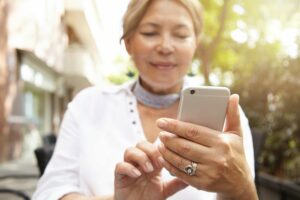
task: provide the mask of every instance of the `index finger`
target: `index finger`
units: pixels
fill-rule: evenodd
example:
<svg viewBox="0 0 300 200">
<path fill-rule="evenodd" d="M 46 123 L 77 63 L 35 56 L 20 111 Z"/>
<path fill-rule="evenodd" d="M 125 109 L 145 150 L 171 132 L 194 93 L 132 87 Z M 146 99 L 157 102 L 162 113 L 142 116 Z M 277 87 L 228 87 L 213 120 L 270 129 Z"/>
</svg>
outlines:
<svg viewBox="0 0 300 200">
<path fill-rule="evenodd" d="M 219 132 L 215 130 L 202 126 L 190 123 L 168 118 L 161 118 L 156 121 L 158 127 L 165 131 L 175 134 L 178 136 L 182 137 L 202 145 L 210 147 L 211 146 L 217 141 Z"/>
</svg>

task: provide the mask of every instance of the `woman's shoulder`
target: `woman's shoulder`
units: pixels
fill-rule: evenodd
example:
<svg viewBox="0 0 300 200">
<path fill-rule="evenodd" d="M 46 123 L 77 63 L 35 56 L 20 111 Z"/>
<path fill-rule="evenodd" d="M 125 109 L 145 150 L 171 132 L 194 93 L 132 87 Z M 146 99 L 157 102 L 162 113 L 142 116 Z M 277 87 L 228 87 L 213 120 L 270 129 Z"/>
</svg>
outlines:
<svg viewBox="0 0 300 200">
<path fill-rule="evenodd" d="M 107 99 L 116 98 L 120 98 L 122 95 L 127 94 L 131 92 L 130 90 L 132 83 L 133 82 L 126 82 L 126 83 L 119 85 L 106 85 L 92 86 L 84 89 L 77 93 L 73 99 L 72 102 L 81 103 L 89 102 L 89 103 L 102 101 Z"/>
</svg>

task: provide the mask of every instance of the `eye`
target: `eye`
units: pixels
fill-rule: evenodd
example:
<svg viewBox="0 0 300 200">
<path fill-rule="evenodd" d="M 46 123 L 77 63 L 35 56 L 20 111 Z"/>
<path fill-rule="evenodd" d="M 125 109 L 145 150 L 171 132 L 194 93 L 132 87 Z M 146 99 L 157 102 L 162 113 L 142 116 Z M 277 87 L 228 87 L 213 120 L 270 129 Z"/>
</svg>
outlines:
<svg viewBox="0 0 300 200">
<path fill-rule="evenodd" d="M 177 34 L 174 36 L 180 39 L 185 39 L 189 37 L 189 35 L 181 34 Z"/>
<path fill-rule="evenodd" d="M 173 33 L 176 38 L 183 39 L 189 38 L 191 36 L 191 32 L 188 30 L 184 28 L 181 28 L 177 30 L 173 32 Z"/>
<path fill-rule="evenodd" d="M 175 32 L 174 35 L 175 37 L 181 39 L 185 39 L 191 36 L 190 35 L 190 34 L 186 32 L 181 31 L 179 32 Z"/>
<path fill-rule="evenodd" d="M 148 37 L 155 36 L 159 34 L 156 32 L 142 32 L 141 34 Z"/>
</svg>

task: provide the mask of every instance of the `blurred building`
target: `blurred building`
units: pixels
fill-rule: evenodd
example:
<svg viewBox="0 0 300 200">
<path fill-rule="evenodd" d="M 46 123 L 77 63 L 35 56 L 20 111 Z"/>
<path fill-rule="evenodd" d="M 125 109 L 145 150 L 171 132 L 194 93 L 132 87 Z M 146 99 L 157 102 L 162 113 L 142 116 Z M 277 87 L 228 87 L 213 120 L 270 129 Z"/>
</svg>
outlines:
<svg viewBox="0 0 300 200">
<path fill-rule="evenodd" d="M 25 153 L 32 154 L 32 150 L 40 144 L 40 138 L 49 133 L 57 133 L 64 112 L 68 103 L 78 91 L 97 82 L 98 84 L 102 82 L 101 69 L 102 63 L 100 47 L 99 33 L 101 33 L 101 20 L 95 7 L 95 1 L 67 0 L 10 0 L 7 23 L 8 27 L 8 60 L 7 65 L 10 70 L 9 75 L 13 81 L 9 82 L 13 89 L 8 98 L 11 100 L 11 110 L 7 119 L 9 131 L 5 141 L 6 151 L 0 152 L 7 154 L 6 159 L 14 159 L 19 157 Z"/>
</svg>

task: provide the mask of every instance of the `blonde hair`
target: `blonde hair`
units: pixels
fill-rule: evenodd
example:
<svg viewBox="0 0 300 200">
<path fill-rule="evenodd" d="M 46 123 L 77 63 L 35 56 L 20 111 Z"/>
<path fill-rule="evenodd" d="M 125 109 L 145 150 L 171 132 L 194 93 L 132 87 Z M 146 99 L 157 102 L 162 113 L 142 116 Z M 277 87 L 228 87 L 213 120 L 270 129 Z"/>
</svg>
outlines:
<svg viewBox="0 0 300 200">
<path fill-rule="evenodd" d="M 151 3 L 156 0 L 131 0 L 128 6 L 124 16 L 123 19 L 123 34 L 120 40 L 125 40 L 130 37 L 131 37 L 137 28 L 140 22 L 144 16 Z M 201 3 L 197 0 L 172 0 L 178 2 L 185 7 L 190 14 L 192 19 L 195 31 L 196 39 L 196 40 L 198 44 L 200 39 L 202 28 L 202 8 Z"/>
</svg>

